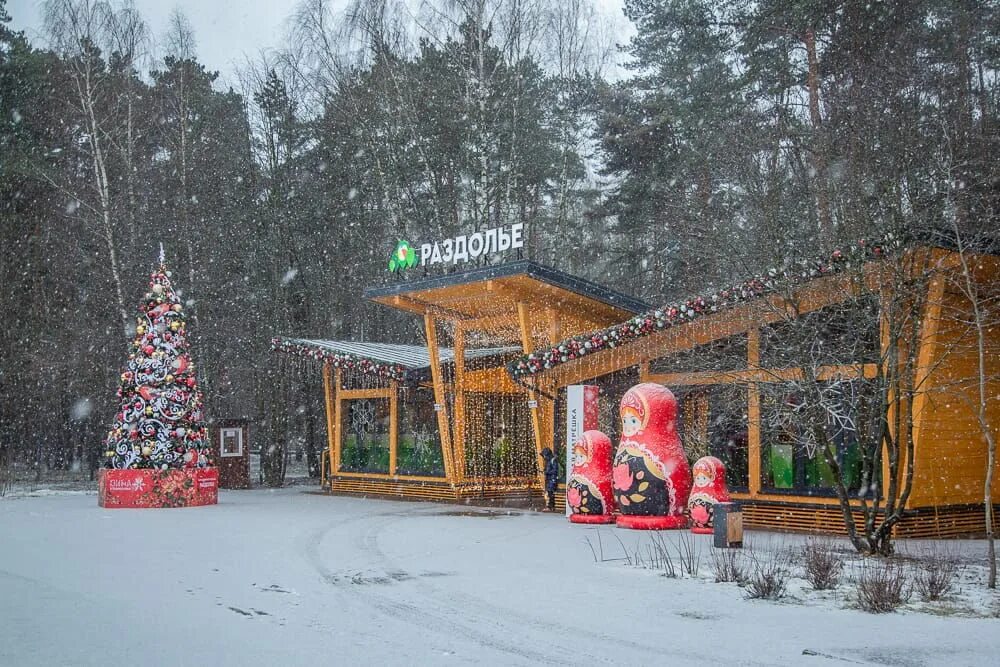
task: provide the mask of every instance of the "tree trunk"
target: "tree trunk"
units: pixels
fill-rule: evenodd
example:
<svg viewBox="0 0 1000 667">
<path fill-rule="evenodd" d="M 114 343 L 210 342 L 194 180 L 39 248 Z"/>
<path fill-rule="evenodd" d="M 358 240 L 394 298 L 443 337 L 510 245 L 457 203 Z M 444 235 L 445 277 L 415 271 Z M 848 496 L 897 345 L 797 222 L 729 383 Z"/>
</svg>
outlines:
<svg viewBox="0 0 1000 667">
<path fill-rule="evenodd" d="M 808 64 L 808 76 L 809 110 L 814 136 L 812 153 L 816 187 L 820 237 L 824 243 L 830 243 L 833 238 L 833 229 L 828 190 L 826 145 L 822 137 L 823 131 L 819 103 L 819 70 L 814 31 L 810 28 L 804 35 Z"/>
</svg>

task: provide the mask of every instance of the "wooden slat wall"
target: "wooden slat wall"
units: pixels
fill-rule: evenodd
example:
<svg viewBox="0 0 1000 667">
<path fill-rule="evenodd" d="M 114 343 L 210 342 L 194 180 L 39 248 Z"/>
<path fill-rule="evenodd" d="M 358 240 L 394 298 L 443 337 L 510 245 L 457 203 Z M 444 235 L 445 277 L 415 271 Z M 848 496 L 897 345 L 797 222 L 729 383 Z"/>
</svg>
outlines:
<svg viewBox="0 0 1000 667">
<path fill-rule="evenodd" d="M 969 324 L 971 307 L 966 299 L 952 286 L 944 293 L 938 329 L 937 351 L 930 385 L 924 396 L 920 433 L 916 451 L 915 474 L 911 504 L 915 506 L 952 505 L 982 502 L 986 468 L 986 443 L 975 415 L 975 405 L 978 399 L 978 359 L 976 332 Z M 993 380 L 987 383 L 988 396 L 994 397 L 1000 394 L 1000 329 L 994 327 L 987 332 L 986 349 L 987 375 Z M 995 436 L 1000 438 L 1000 400 L 988 401 L 988 422 L 993 426 Z M 994 475 L 993 490 L 994 498 L 1000 497 L 1000 465 Z"/>
<path fill-rule="evenodd" d="M 513 484 L 477 484 L 473 482 L 453 485 L 446 480 L 436 481 L 409 481 L 355 477 L 343 477 L 334 475 L 331 481 L 331 493 L 338 494 L 372 496 L 410 500 L 418 500 L 444 502 L 472 502 L 479 501 L 497 503 L 520 503 L 537 502 L 541 494 L 531 483 Z"/>
<path fill-rule="evenodd" d="M 757 503 L 749 502 L 743 505 L 744 524 L 748 527 L 781 531 L 847 535 L 842 513 L 838 506 L 817 506 L 787 505 L 779 503 Z M 985 533 L 985 521 L 983 508 L 972 506 L 930 507 L 911 511 L 897 526 L 894 533 L 897 538 L 949 538 L 981 535 Z M 994 531 L 1000 531 L 1000 516 L 994 511 Z M 854 512 L 856 525 L 862 525 L 861 512 Z"/>
</svg>

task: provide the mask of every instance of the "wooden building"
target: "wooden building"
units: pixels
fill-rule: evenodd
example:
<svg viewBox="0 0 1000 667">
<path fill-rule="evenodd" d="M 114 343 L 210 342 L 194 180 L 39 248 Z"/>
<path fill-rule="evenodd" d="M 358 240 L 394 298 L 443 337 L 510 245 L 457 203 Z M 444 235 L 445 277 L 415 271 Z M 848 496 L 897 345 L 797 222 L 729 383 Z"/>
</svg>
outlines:
<svg viewBox="0 0 1000 667">
<path fill-rule="evenodd" d="M 682 438 L 690 458 L 710 453 L 724 460 L 733 497 L 744 505 L 744 520 L 753 527 L 844 533 L 844 518 L 833 488 L 839 475 L 852 495 L 883 504 L 890 478 L 886 454 L 879 455 L 883 469 L 872 471 L 868 488 L 859 488 L 864 472 L 858 450 L 867 393 L 895 377 L 896 385 L 888 387 L 889 428 L 911 437 L 913 478 L 904 519 L 896 527 L 897 536 L 942 537 L 983 532 L 987 428 L 1000 437 L 1000 322 L 997 318 L 1000 261 L 993 253 L 968 254 L 972 282 L 964 282 L 960 254 L 939 247 L 867 247 L 863 245 L 821 261 L 796 263 L 725 291 L 648 311 L 613 326 L 566 339 L 512 362 L 511 374 L 543 395 L 562 397 L 568 384 L 628 385 L 638 381 L 662 383 L 679 398 Z M 822 403 L 828 420 L 822 427 L 836 445 L 838 477 L 810 443 L 802 421 L 811 401 Z M 979 375 L 984 378 L 988 409 L 985 425 L 976 416 Z M 977 330 L 968 286 L 976 286 L 982 319 Z M 978 334 L 982 332 L 984 373 L 980 374 Z M 1000 472 L 993 477 L 993 498 L 1000 496 Z M 614 430 L 615 424 L 602 417 L 602 425 Z M 622 394 L 609 392 L 610 403 Z"/>
<path fill-rule="evenodd" d="M 421 499 L 449 500 L 528 501 L 541 494 L 539 452 L 555 440 L 555 400 L 515 381 L 505 367 L 520 356 L 561 339 L 618 322 L 648 308 L 646 304 L 593 283 L 529 261 L 518 261 L 459 273 L 414 280 L 366 291 L 367 299 L 417 315 L 423 324 L 427 346 L 276 338 L 273 349 L 322 361 L 327 411 L 330 468 L 326 477 L 330 491 Z"/>
<path fill-rule="evenodd" d="M 277 338 L 274 348 L 323 361 L 331 469 L 325 477 L 332 492 L 443 500 L 523 501 L 541 495 L 538 454 L 546 445 L 563 453 L 566 387 L 577 383 L 600 386 L 600 426 L 616 444 L 619 436 L 618 400 L 629 387 L 643 380 L 665 384 L 679 397 L 682 437 L 690 458 L 711 453 L 726 462 L 729 485 L 750 526 L 843 533 L 845 523 L 832 487 L 839 476 L 852 494 L 879 501 L 891 483 L 888 462 L 866 477 L 859 454 L 859 414 L 872 387 L 907 372 L 912 386 L 888 420 L 897 432 L 905 425 L 912 445 L 913 480 L 904 520 L 895 528 L 898 536 L 949 536 L 982 532 L 986 445 L 974 408 L 979 368 L 978 343 L 959 254 L 946 248 L 892 244 L 858 246 L 819 260 L 796 262 L 720 292 L 653 309 L 632 298 L 526 260 L 367 290 L 366 297 L 422 318 L 426 347 Z M 986 321 L 982 329 L 988 411 L 986 426 L 1000 437 L 1000 324 Z M 829 437 L 836 447 L 837 477 L 803 435 L 800 412 L 816 401 L 827 403 Z M 979 296 L 996 319 L 1000 262 L 994 253 L 967 255 Z M 994 497 L 1000 496 L 999 470 L 993 481 Z M 910 314 L 894 321 L 890 312 Z"/>
</svg>

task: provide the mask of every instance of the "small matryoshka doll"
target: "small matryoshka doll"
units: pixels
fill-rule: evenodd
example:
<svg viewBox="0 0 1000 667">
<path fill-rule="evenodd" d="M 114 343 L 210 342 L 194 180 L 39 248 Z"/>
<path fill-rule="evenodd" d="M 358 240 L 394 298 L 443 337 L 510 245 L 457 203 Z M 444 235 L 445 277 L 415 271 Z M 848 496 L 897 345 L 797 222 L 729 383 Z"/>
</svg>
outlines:
<svg viewBox="0 0 1000 667">
<path fill-rule="evenodd" d="M 590 430 L 583 433 L 580 439 L 573 446 L 572 472 L 567 487 L 567 506 L 571 509 L 570 521 L 576 523 L 613 523 L 615 503 L 612 492 L 611 474 L 612 448 L 610 439 L 601 431 Z"/>
<path fill-rule="evenodd" d="M 713 532 L 714 503 L 729 502 L 730 498 L 726 485 L 725 467 L 722 461 L 715 457 L 707 456 L 700 458 L 693 466 L 694 486 L 688 501 L 689 512 L 692 522 L 692 532 L 697 533 L 709 534 Z"/>
<path fill-rule="evenodd" d="M 677 403 L 673 393 L 664 386 L 653 383 L 643 383 L 632 388 L 623 396 L 620 406 L 622 425 L 622 437 L 614 459 L 613 476 L 614 495 L 622 514 L 617 518 L 617 524 L 626 528 L 651 529 L 683 528 L 688 524 L 684 512 L 691 486 L 691 473 L 681 441 L 676 431 Z"/>
</svg>

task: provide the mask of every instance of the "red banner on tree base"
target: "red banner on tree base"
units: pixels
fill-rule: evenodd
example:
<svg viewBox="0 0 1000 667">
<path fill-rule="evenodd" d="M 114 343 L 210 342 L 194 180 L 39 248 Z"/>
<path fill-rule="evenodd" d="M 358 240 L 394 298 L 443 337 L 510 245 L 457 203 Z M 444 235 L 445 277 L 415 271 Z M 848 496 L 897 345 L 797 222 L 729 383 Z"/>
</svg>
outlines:
<svg viewBox="0 0 1000 667">
<path fill-rule="evenodd" d="M 156 508 L 196 506 L 217 504 L 218 492 L 218 472 L 216 468 L 187 468 L 162 470 L 150 469 L 102 469 L 99 473 L 99 506 L 107 508 Z"/>
</svg>

